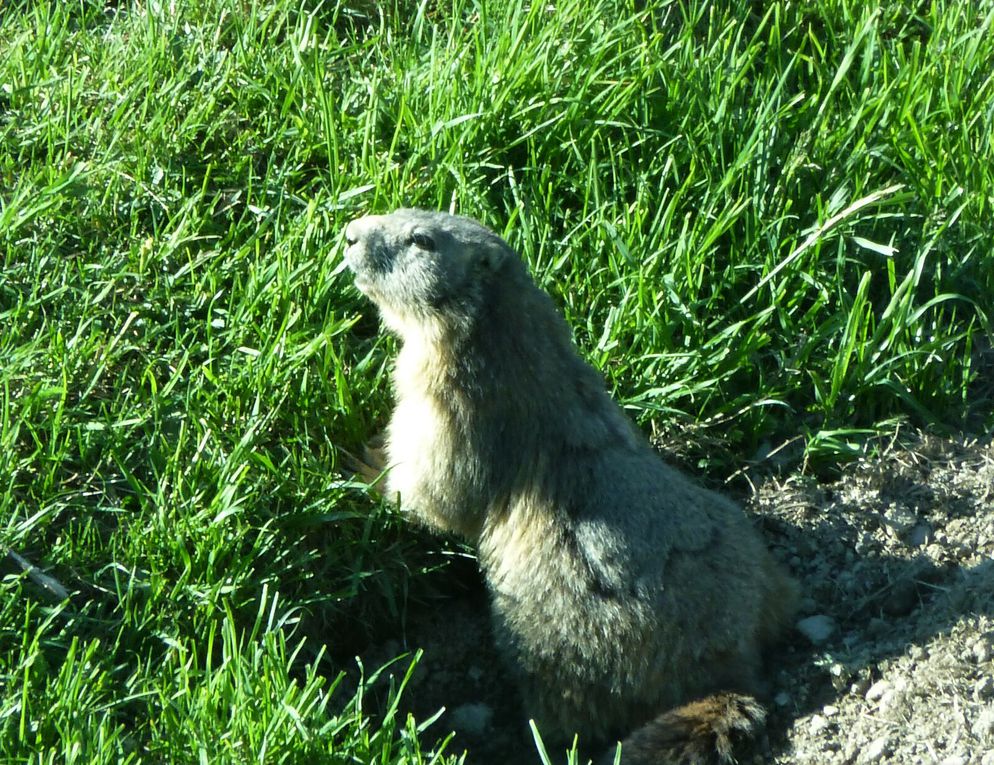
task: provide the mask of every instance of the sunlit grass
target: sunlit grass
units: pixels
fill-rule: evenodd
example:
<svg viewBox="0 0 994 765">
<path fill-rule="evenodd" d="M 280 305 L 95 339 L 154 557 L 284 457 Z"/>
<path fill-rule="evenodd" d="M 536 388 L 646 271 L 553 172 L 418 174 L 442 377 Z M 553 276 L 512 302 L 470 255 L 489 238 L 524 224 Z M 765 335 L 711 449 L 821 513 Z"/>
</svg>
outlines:
<svg viewBox="0 0 994 765">
<path fill-rule="evenodd" d="M 933 3 L 917 15 L 903 3 L 557 2 L 356 3 L 207 0 L 117 3 L 8 2 L 0 17 L 0 543 L 40 569 L 30 576 L 9 556 L 0 604 L 0 760 L 40 762 L 430 762 L 446 730 L 418 727 L 332 688 L 372 626 L 394 621 L 438 555 L 394 516 L 339 479 L 335 447 L 353 448 L 382 425 L 389 407 L 388 360 L 394 341 L 379 339 L 374 314 L 352 289 L 340 259 L 339 230 L 354 214 L 406 205 L 452 209 L 480 218 L 506 235 L 567 315 L 581 348 L 644 428 L 696 425 L 733 459 L 690 447 L 689 457 L 721 474 L 786 439 L 799 438 L 808 459 L 828 464 L 862 449 L 867 437 L 905 420 L 933 428 L 991 428 L 994 170 L 994 11 L 982 4 Z M 73 593 L 64 602 L 41 574 Z"/>
</svg>

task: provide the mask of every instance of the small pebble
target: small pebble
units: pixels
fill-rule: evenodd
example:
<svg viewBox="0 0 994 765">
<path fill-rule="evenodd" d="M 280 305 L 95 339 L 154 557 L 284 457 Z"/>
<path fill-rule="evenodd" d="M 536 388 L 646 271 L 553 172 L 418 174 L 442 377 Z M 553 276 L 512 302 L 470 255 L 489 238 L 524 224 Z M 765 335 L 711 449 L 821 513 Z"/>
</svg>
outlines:
<svg viewBox="0 0 994 765">
<path fill-rule="evenodd" d="M 882 714 L 888 713 L 895 705 L 903 702 L 904 696 L 902 693 L 895 689 L 891 689 L 886 691 L 879 701 L 878 704 L 878 708 Z"/>
<path fill-rule="evenodd" d="M 905 507 L 897 505 L 892 505 L 883 511 L 881 520 L 886 529 L 895 537 L 904 537 L 910 534 L 919 522 L 917 515 L 912 511 Z"/>
<path fill-rule="evenodd" d="M 937 540 L 933 539 L 933 541 L 926 546 L 925 552 L 928 557 L 934 560 L 940 561 L 943 559 L 945 551 L 944 545 L 939 543 Z"/>
<path fill-rule="evenodd" d="M 891 688 L 891 683 L 886 680 L 881 679 L 871 685 L 865 695 L 865 699 L 872 702 L 879 701 Z"/>
<path fill-rule="evenodd" d="M 991 647 L 986 640 L 981 639 L 973 645 L 972 651 L 974 660 L 978 663 L 985 663 L 991 659 Z"/>
<path fill-rule="evenodd" d="M 986 707 L 978 714 L 971 727 L 972 731 L 977 737 L 985 740 L 991 737 L 994 732 L 994 707 Z"/>
<path fill-rule="evenodd" d="M 812 735 L 816 735 L 827 728 L 829 724 L 827 719 L 821 715 L 815 713 L 811 718 L 809 724 L 809 731 Z"/>
<path fill-rule="evenodd" d="M 888 753 L 889 745 L 888 737 L 880 737 L 870 742 L 862 753 L 861 762 L 872 763 L 880 760 Z"/>
<path fill-rule="evenodd" d="M 826 642 L 835 630 L 835 624 L 832 618 L 824 614 L 820 614 L 807 617 L 799 621 L 796 626 L 799 631 L 814 645 L 818 645 Z"/>
<path fill-rule="evenodd" d="M 921 547 L 928 544 L 931 540 L 932 536 L 932 529 L 927 523 L 919 523 L 908 533 L 907 542 L 911 547 Z"/>
<path fill-rule="evenodd" d="M 847 668 L 843 665 L 839 663 L 834 663 L 829 669 L 832 684 L 836 691 L 841 691 L 849 686 L 850 674 Z M 849 644 L 847 635 L 843 643 Z"/>
<path fill-rule="evenodd" d="M 853 695 L 865 696 L 870 686 L 870 682 L 868 678 L 864 677 L 861 677 L 851 684 L 850 691 Z"/>
<path fill-rule="evenodd" d="M 483 703 L 468 703 L 452 709 L 451 718 L 452 726 L 474 736 L 482 736 L 489 728 L 494 713 L 491 707 Z"/>
</svg>

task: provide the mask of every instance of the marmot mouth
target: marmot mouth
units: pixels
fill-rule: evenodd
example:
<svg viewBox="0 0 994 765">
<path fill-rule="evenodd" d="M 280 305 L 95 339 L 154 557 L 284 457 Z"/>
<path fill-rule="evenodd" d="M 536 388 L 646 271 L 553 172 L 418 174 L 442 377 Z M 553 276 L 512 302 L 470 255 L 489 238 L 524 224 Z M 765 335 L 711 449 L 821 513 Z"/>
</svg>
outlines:
<svg viewBox="0 0 994 765">
<path fill-rule="evenodd" d="M 344 258 L 346 264 L 355 275 L 357 279 L 366 274 L 387 272 L 391 261 L 389 254 L 379 249 L 356 244 L 345 247 Z"/>
<path fill-rule="evenodd" d="M 358 271 L 361 266 L 362 257 L 361 254 L 356 251 L 356 245 L 349 245 L 344 249 L 343 258 L 346 265 L 354 273 Z"/>
<path fill-rule="evenodd" d="M 362 262 L 357 263 L 353 261 L 348 263 L 349 268 L 353 273 L 353 285 L 359 292 L 377 304 L 382 293 L 377 287 L 381 273 L 374 264 L 367 260 Z"/>
</svg>

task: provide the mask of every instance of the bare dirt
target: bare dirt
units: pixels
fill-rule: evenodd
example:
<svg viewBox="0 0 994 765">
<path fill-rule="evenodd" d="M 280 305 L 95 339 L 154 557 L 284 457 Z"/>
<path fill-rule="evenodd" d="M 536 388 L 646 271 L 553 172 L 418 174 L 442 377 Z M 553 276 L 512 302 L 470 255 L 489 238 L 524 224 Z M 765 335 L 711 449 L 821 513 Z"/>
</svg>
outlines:
<svg viewBox="0 0 994 765">
<path fill-rule="evenodd" d="M 753 756 L 754 763 L 832 765 L 872 763 L 966 765 L 994 765 L 994 440 L 943 439 L 919 434 L 908 443 L 886 445 L 878 456 L 848 466 L 839 480 L 821 482 L 801 472 L 758 480 L 745 504 L 773 550 L 801 583 L 804 597 L 797 629 L 769 660 L 768 739 Z M 492 644 L 485 593 L 476 585 L 465 594 L 411 614 L 403 635 L 371 646 L 362 656 L 366 667 L 378 666 L 405 650 L 425 651 L 404 697 L 407 708 L 423 721 L 444 707 L 445 711 L 430 728 L 440 739 L 455 731 L 447 752 L 467 751 L 466 762 L 475 765 L 540 762 L 525 718 Z"/>
</svg>

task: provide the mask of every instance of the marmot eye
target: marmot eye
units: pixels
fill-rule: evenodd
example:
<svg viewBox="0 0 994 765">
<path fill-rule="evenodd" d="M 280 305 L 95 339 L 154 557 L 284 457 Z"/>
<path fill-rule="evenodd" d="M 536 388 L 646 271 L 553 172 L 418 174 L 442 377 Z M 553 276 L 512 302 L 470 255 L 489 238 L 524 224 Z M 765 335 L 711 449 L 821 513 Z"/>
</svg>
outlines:
<svg viewBox="0 0 994 765">
<path fill-rule="evenodd" d="M 435 251 L 435 241 L 431 236 L 423 232 L 415 232 L 410 235 L 409 243 L 414 245 L 425 251 Z"/>
</svg>

